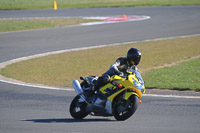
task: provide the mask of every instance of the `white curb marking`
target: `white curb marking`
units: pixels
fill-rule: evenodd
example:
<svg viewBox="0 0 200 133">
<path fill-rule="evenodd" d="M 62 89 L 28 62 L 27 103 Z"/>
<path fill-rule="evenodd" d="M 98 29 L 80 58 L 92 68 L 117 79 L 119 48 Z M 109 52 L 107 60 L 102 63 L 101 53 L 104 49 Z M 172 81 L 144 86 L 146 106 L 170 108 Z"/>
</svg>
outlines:
<svg viewBox="0 0 200 133">
<path fill-rule="evenodd" d="M 83 23 L 80 25 L 91 25 L 106 24 L 115 23 L 126 22 L 135 21 L 139 21 L 146 20 L 152 18 L 149 16 L 128 16 L 126 17 L 128 18 L 124 19 L 121 17 L 83 17 L 83 19 L 91 19 L 104 20 L 101 22 L 93 22 Z"/>
<path fill-rule="evenodd" d="M 194 99 L 200 99 L 200 96 L 186 96 L 172 95 L 167 95 L 153 94 L 143 94 L 142 96 L 156 97 L 160 97 L 169 98 L 181 98 Z"/>
</svg>

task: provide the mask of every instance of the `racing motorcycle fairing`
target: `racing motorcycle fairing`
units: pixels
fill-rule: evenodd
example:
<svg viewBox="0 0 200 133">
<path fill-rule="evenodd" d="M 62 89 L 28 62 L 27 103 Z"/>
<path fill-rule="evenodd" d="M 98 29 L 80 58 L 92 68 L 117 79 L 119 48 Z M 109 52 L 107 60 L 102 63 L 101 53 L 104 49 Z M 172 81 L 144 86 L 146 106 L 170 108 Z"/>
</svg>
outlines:
<svg viewBox="0 0 200 133">
<path fill-rule="evenodd" d="M 139 72 L 135 71 L 133 72 L 129 72 L 129 74 L 126 80 L 126 77 L 120 77 L 122 76 L 115 75 L 112 77 L 111 78 L 109 83 L 104 86 L 99 90 L 103 95 L 107 97 L 107 99 L 111 101 L 112 102 L 115 96 L 116 96 L 122 92 L 126 90 L 130 90 L 125 92 L 125 97 L 126 101 L 131 95 L 136 95 L 140 98 L 141 98 L 143 93 L 145 93 L 145 89 L 143 80 Z"/>
</svg>

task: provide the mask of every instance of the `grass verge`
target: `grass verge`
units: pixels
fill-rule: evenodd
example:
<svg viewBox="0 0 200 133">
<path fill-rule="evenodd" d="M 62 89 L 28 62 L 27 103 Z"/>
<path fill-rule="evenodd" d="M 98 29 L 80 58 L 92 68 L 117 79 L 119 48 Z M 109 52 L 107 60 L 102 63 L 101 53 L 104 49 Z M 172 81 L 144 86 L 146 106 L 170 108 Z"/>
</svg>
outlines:
<svg viewBox="0 0 200 133">
<path fill-rule="evenodd" d="M 198 0 L 57 0 L 58 9 L 59 8 L 91 8 L 98 7 L 121 7 L 144 6 L 160 6 L 179 5 L 199 5 L 200 3 L 200 1 Z M 1 0 L 0 3 L 0 10 L 5 9 L 3 10 L 24 9 L 52 9 L 53 7 L 53 0 Z"/>
<path fill-rule="evenodd" d="M 36 19 L 18 20 L 0 20 L 0 32 L 4 32 L 17 31 L 23 30 L 40 29 L 47 28 L 60 27 L 64 26 L 75 25 L 77 24 L 90 22 L 97 21 L 101 21 L 99 20 L 94 20 L 78 18 L 61 18 L 57 19 Z"/>
<path fill-rule="evenodd" d="M 173 39 L 156 41 L 136 43 L 132 44 L 113 46 L 109 46 L 101 48 L 97 48 L 85 50 L 64 53 L 37 58 L 32 59 L 12 64 L 0 70 L 0 74 L 7 77 L 12 78 L 23 81 L 33 83 L 46 84 L 44 85 L 63 87 L 67 86 L 71 87 L 72 80 L 77 79 L 81 76 L 90 75 L 100 75 L 105 72 L 114 61 L 119 57 L 125 56 L 128 49 L 132 47 L 135 47 L 141 50 L 142 54 L 142 58 L 141 62 L 138 67 L 139 67 L 140 71 L 150 70 L 156 67 L 161 66 L 188 59 L 192 58 L 191 57 L 200 55 L 200 36 L 196 36 L 194 37 L 190 37 Z M 146 87 L 158 87 L 150 84 L 153 78 L 148 76 L 144 78 L 148 85 Z M 197 78 L 194 83 L 195 85 L 200 78 L 197 76 L 192 76 L 198 73 L 191 73 L 188 78 L 189 79 L 195 77 Z M 177 87 L 172 86 L 168 89 L 180 88 L 181 90 L 189 87 L 175 86 Z M 159 87 L 166 83 L 165 79 L 160 80 L 161 85 Z M 180 73 L 186 71 L 181 69 L 180 69 Z M 193 67 L 194 71 L 196 71 L 197 67 Z M 194 90 L 196 88 L 189 88 Z"/>
<path fill-rule="evenodd" d="M 182 63 L 179 65 L 171 67 L 164 68 L 157 70 L 150 71 L 149 73 L 144 74 L 145 85 L 149 88 L 159 88 L 163 89 L 182 90 L 191 90 L 200 91 L 200 59 L 196 59 L 191 61 Z"/>
</svg>

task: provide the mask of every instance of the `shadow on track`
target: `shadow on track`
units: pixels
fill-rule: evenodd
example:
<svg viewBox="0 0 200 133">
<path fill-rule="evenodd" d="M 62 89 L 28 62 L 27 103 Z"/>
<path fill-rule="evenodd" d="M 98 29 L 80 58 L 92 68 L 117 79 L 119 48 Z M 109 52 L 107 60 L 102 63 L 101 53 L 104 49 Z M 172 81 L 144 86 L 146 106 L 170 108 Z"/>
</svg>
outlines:
<svg viewBox="0 0 200 133">
<path fill-rule="evenodd" d="M 36 123 L 71 123 L 86 122 L 112 122 L 116 120 L 106 119 L 72 119 L 74 118 L 60 119 L 53 118 L 51 119 L 37 119 L 23 120 L 21 121 L 28 121 Z"/>
</svg>

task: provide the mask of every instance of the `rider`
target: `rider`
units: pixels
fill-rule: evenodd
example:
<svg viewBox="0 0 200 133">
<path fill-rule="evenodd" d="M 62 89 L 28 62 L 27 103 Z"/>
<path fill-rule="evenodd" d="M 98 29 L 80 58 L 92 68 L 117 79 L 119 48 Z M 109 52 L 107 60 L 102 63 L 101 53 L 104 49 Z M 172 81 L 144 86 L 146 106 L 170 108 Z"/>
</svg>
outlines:
<svg viewBox="0 0 200 133">
<path fill-rule="evenodd" d="M 109 70 L 106 72 L 100 77 L 96 80 L 93 81 L 94 84 L 93 91 L 98 90 L 100 87 L 101 86 L 107 83 L 108 82 L 109 82 L 111 76 L 116 75 L 122 75 L 126 74 L 126 70 L 131 68 L 135 70 L 137 70 L 137 67 L 135 67 L 139 64 L 141 57 L 141 52 L 136 48 L 130 48 L 127 53 L 127 56 L 125 57 L 121 57 L 117 59 L 114 63 L 114 64 L 111 65 Z"/>
</svg>

